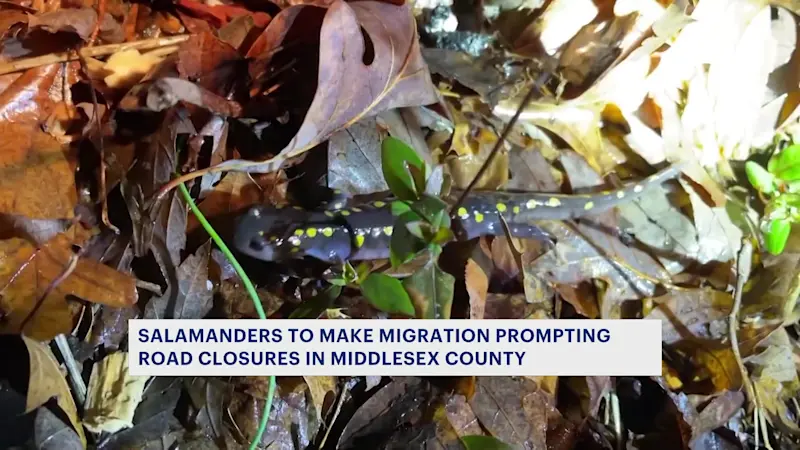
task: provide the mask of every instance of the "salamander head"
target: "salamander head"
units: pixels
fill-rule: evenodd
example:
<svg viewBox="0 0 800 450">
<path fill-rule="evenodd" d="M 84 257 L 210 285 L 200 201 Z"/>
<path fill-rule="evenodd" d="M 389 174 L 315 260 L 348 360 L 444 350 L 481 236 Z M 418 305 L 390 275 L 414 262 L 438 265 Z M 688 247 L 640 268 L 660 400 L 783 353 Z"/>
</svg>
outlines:
<svg viewBox="0 0 800 450">
<path fill-rule="evenodd" d="M 263 261 L 279 261 L 297 257 L 297 247 L 292 243 L 293 236 L 288 234 L 293 230 L 292 224 L 303 220 L 306 214 L 305 212 L 292 209 L 275 209 L 260 207 L 254 207 L 249 212 L 238 219 L 234 234 L 234 247 L 240 252 Z"/>
</svg>

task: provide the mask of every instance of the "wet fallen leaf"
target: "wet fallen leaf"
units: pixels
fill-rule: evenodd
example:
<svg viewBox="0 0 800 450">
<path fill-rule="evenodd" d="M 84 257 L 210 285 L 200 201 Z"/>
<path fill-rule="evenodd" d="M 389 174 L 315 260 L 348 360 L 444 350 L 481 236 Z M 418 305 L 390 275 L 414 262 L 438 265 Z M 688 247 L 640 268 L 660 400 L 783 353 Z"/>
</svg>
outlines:
<svg viewBox="0 0 800 450">
<path fill-rule="evenodd" d="M 59 234 L 39 249 L 20 239 L 0 240 L 0 284 L 3 288 L 3 295 L 0 304 L 6 319 L 0 327 L 0 331 L 17 333 L 21 332 L 37 340 L 47 340 L 61 333 L 69 333 L 74 325 L 73 318 L 81 307 L 79 303 L 69 300 L 66 296 L 74 296 L 87 301 L 118 307 L 129 307 L 136 303 L 137 293 L 134 279 L 109 267 L 85 258 L 78 258 L 71 272 L 61 280 L 73 257 L 72 242 L 63 234 Z M 58 280 L 57 286 L 49 286 Z"/>
<path fill-rule="evenodd" d="M 29 355 L 29 367 L 30 377 L 28 383 L 28 392 L 26 406 L 26 412 L 32 411 L 45 403 L 55 396 L 59 406 L 69 419 L 73 429 L 77 432 L 84 447 L 86 446 L 86 440 L 71 391 L 64 377 L 54 356 L 47 345 L 22 336 Z"/>
<path fill-rule="evenodd" d="M 0 122 L 0 136 L 5 137 L 0 144 L 0 169 L 4 174 L 0 179 L 0 212 L 23 215 L 30 218 L 47 219 L 73 218 L 73 209 L 77 201 L 77 196 L 74 182 L 73 165 L 59 143 L 48 135 L 29 126 L 8 122 Z"/>
<path fill-rule="evenodd" d="M 657 306 L 644 318 L 650 320 L 662 320 L 662 341 L 667 344 L 672 344 L 684 339 L 720 337 L 718 336 L 711 336 L 707 328 L 712 321 L 726 321 L 733 304 L 733 299 L 729 293 L 707 288 L 679 291 L 675 291 L 663 296 L 652 299 Z"/>
<path fill-rule="evenodd" d="M 539 390 L 533 380 L 505 377 L 479 377 L 475 395 L 469 400 L 469 404 L 483 427 L 490 431 L 493 436 L 511 445 L 529 448 L 546 448 L 546 434 L 549 415 L 553 409 L 553 400 Z"/>
</svg>

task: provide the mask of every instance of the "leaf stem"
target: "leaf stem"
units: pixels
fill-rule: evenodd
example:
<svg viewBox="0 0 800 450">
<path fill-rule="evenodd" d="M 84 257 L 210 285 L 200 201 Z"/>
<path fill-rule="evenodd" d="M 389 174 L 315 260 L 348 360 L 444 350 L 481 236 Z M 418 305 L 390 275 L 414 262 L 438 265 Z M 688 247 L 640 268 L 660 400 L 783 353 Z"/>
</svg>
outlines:
<svg viewBox="0 0 800 450">
<path fill-rule="evenodd" d="M 232 265 L 244 284 L 246 290 L 250 296 L 256 310 L 257 314 L 260 319 L 267 319 L 266 315 L 253 283 L 251 281 L 228 247 L 206 219 L 194 202 L 188 190 L 182 181 L 177 186 L 192 212 L 208 234 Z M 255 450 L 261 440 L 267 426 L 273 401 L 276 385 L 276 380 L 274 375 L 269 377 L 269 382 L 265 408 L 255 436 L 250 445 L 249 450 Z"/>
</svg>

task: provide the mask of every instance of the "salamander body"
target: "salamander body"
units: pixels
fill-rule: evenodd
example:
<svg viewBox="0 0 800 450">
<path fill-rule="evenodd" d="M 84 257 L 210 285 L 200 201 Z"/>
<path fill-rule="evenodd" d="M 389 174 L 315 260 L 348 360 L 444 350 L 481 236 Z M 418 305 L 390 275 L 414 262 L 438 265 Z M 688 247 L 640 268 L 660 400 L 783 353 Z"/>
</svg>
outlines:
<svg viewBox="0 0 800 450">
<path fill-rule="evenodd" d="M 260 260 L 273 261 L 310 257 L 332 263 L 347 260 L 364 260 L 388 258 L 390 241 L 395 220 L 391 210 L 392 197 L 350 207 L 344 202 L 336 202 L 328 210 L 303 210 L 296 208 L 274 208 L 259 206 L 253 208 L 238 220 L 234 237 L 234 245 L 237 250 Z M 546 239 L 547 235 L 533 223 L 540 220 L 565 220 L 606 211 L 641 195 L 648 186 L 657 185 L 680 174 L 681 165 L 673 165 L 639 182 L 628 184 L 621 189 L 581 195 L 548 193 L 496 191 L 479 191 L 471 193 L 457 210 L 454 218 L 465 240 L 487 235 L 502 236 L 505 232 L 500 217 L 507 223 L 512 237 Z M 451 205 L 455 203 L 461 192 L 455 191 L 442 200 Z"/>
</svg>

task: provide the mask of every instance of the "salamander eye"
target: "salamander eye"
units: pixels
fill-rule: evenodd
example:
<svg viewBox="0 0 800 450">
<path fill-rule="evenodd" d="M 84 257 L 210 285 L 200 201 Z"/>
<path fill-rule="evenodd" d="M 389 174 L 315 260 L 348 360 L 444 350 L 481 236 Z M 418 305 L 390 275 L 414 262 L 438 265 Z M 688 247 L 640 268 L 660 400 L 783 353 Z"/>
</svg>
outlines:
<svg viewBox="0 0 800 450">
<path fill-rule="evenodd" d="M 265 247 L 265 243 L 263 238 L 259 237 L 255 237 L 250 240 L 249 245 L 250 249 L 251 249 L 258 252 L 263 251 Z"/>
</svg>

